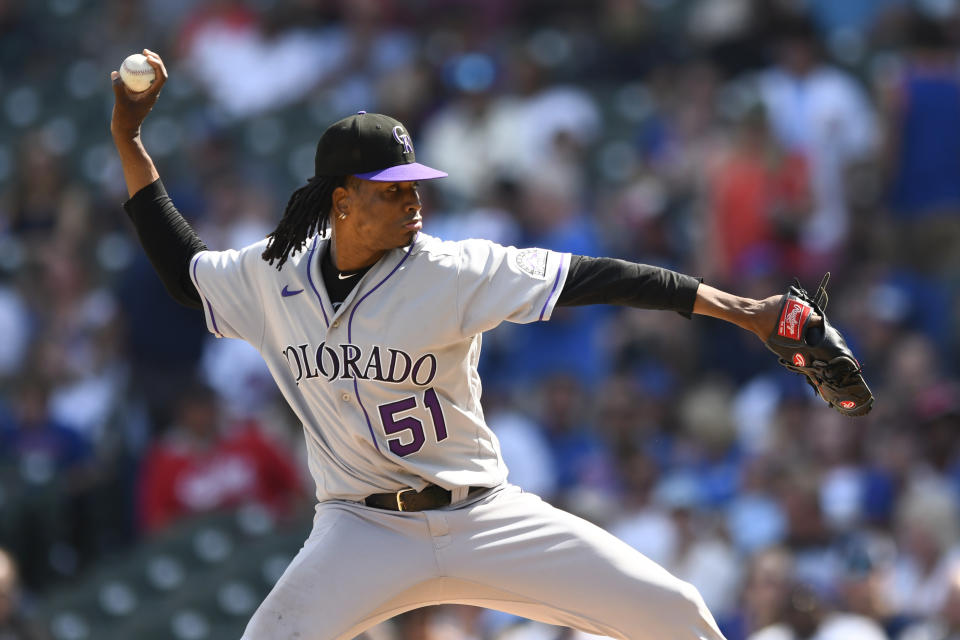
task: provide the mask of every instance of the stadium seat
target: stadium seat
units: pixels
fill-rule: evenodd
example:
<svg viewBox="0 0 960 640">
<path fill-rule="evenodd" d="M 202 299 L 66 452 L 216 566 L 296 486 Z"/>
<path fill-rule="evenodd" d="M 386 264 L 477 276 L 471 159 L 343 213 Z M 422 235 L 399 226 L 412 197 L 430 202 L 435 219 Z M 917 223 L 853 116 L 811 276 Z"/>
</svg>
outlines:
<svg viewBox="0 0 960 640">
<path fill-rule="evenodd" d="M 181 522 L 147 541 L 120 558 L 99 567 L 97 571 L 46 599 L 41 613 L 54 640 L 160 640 L 218 640 L 239 637 L 249 618 L 296 553 L 309 531 L 310 513 L 280 526 L 262 507 L 249 506 L 238 509 L 213 513 Z"/>
</svg>

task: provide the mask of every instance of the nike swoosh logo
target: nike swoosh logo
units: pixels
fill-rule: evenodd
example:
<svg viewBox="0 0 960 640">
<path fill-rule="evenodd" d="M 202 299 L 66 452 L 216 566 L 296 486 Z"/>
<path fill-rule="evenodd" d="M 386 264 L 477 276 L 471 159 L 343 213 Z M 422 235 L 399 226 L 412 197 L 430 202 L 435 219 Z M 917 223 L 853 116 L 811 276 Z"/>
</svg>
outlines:
<svg viewBox="0 0 960 640">
<path fill-rule="evenodd" d="M 282 297 L 287 297 L 296 295 L 304 291 L 304 289 L 294 290 L 292 291 L 288 289 L 288 285 L 285 285 L 281 292 Z"/>
<path fill-rule="evenodd" d="M 345 275 L 338 273 L 338 277 L 341 281 L 342 280 L 348 279 L 357 275 L 356 273 Z"/>
</svg>

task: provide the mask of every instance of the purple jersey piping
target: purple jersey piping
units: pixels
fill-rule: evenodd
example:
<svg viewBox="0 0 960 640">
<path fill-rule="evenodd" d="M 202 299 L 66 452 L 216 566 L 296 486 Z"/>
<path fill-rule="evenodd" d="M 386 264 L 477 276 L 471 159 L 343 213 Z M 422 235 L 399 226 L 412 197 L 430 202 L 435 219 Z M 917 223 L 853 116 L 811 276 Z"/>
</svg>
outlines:
<svg viewBox="0 0 960 640">
<path fill-rule="evenodd" d="M 207 298 L 199 290 L 199 280 L 197 274 L 197 268 L 199 261 L 199 257 L 200 253 L 198 253 L 193 262 L 193 277 L 198 289 L 198 292 L 203 300 L 206 304 L 211 321 L 213 325 L 214 332 L 218 337 L 222 337 L 222 333 L 219 330 L 212 306 Z"/>
<path fill-rule="evenodd" d="M 411 243 L 410 247 L 403 257 L 391 271 L 391 272 L 369 291 L 360 298 L 351 310 L 350 316 L 348 322 L 348 343 L 352 344 L 352 322 L 356 311 L 365 299 L 375 291 L 395 273 L 410 255 L 415 243 Z M 374 434 L 369 416 L 360 398 L 357 380 L 358 379 L 354 378 L 353 384 L 357 401 L 360 406 L 366 420 L 370 434 L 377 451 L 380 450 L 377 440 Z"/>
<path fill-rule="evenodd" d="M 326 315 L 321 294 L 315 285 L 312 278 L 311 267 L 312 261 L 318 240 L 319 238 L 315 237 L 308 256 L 307 269 L 307 275 L 309 283 L 316 295 L 321 308 L 326 326 L 329 328 L 329 321 Z"/>
<path fill-rule="evenodd" d="M 549 303 L 557 289 L 564 264 L 564 257 L 562 254 L 560 257 L 558 270 L 553 287 L 542 308 L 538 321 L 542 321 Z"/>
</svg>

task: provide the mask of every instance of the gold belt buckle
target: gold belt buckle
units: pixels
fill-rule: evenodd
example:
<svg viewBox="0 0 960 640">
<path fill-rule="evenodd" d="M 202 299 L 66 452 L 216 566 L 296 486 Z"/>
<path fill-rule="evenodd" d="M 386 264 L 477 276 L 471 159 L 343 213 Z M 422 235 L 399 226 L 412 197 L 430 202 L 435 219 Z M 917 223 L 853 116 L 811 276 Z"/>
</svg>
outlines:
<svg viewBox="0 0 960 640">
<path fill-rule="evenodd" d="M 406 488 L 397 492 L 396 495 L 397 510 L 401 512 L 405 510 L 403 506 L 402 496 L 407 493 L 417 493 L 414 489 L 410 488 Z"/>
</svg>

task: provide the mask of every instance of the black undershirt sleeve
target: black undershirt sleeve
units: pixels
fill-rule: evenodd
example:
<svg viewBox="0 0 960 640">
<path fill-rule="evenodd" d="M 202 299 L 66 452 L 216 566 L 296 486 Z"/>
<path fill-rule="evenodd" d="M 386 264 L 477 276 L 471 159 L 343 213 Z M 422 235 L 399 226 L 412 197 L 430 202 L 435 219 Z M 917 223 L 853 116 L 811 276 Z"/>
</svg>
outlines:
<svg viewBox="0 0 960 640">
<path fill-rule="evenodd" d="M 189 269 L 191 258 L 199 252 L 208 248 L 176 208 L 166 192 L 162 183 L 159 179 L 140 190 L 123 205 L 135 228 L 141 244 L 147 256 L 171 296 L 179 303 L 192 308 L 202 309 L 201 299 L 190 278 Z"/>
<path fill-rule="evenodd" d="M 596 258 L 574 255 L 571 259 L 568 274 L 556 306 L 578 306 L 594 304 L 612 304 L 647 309 L 670 310 L 676 311 L 687 317 L 691 316 L 700 279 L 662 268 L 611 258 Z"/>
</svg>

